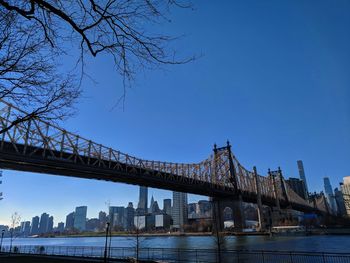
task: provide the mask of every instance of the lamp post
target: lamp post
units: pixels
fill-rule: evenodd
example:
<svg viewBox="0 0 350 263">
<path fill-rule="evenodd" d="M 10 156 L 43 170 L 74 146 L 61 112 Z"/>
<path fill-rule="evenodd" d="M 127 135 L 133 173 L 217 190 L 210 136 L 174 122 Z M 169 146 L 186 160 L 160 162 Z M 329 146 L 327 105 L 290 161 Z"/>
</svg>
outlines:
<svg viewBox="0 0 350 263">
<path fill-rule="evenodd" d="M 5 230 L 3 228 L 1 235 L 0 249 L 0 254 L 2 250 L 2 246 L 3 238 Z"/>
<path fill-rule="evenodd" d="M 109 228 L 110 223 L 108 221 L 106 224 L 106 236 L 105 243 L 104 258 L 104 262 L 107 262 L 107 242 L 108 238 Z"/>
</svg>

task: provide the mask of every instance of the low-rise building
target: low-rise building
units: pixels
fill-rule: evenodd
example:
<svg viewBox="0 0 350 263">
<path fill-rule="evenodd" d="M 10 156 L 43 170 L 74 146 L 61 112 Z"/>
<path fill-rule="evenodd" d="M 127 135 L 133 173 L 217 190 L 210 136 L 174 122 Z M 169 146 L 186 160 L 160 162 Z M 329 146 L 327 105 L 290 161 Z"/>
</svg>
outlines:
<svg viewBox="0 0 350 263">
<path fill-rule="evenodd" d="M 158 229 L 162 229 L 166 230 L 170 229 L 171 221 L 171 216 L 166 214 L 158 214 L 160 215 L 155 215 L 155 228 Z"/>
</svg>

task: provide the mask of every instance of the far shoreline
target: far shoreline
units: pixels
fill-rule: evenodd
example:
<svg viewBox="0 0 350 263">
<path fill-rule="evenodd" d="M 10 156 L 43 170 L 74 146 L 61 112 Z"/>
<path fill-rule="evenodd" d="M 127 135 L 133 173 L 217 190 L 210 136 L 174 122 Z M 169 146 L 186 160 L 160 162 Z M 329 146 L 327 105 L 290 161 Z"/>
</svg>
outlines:
<svg viewBox="0 0 350 263">
<path fill-rule="evenodd" d="M 185 236 L 183 237 L 194 236 L 213 236 L 212 232 L 200 232 L 202 233 L 194 232 L 182 233 L 176 232 L 172 232 L 174 233 L 140 233 L 138 236 L 141 237 L 180 237 Z M 106 236 L 104 232 L 100 233 L 83 234 L 61 235 L 39 236 L 31 237 L 27 237 L 30 238 L 68 238 L 89 237 L 104 237 Z M 224 235 L 229 236 L 256 236 L 269 235 L 269 233 L 265 232 L 243 232 L 239 233 L 224 233 Z M 137 235 L 134 233 L 112 233 L 111 236 L 114 237 L 136 237 Z"/>
<path fill-rule="evenodd" d="M 302 232 L 292 233 L 294 232 L 286 233 L 274 233 L 270 234 L 269 232 L 235 232 L 237 233 L 229 232 L 223 233 L 223 235 L 228 236 L 267 236 L 271 235 L 276 236 L 298 236 L 331 235 L 350 235 L 350 228 L 344 229 L 314 229 L 311 231 L 306 232 Z M 112 233 L 111 236 L 114 237 L 137 237 L 135 236 L 144 237 L 192 237 L 190 236 L 196 237 L 200 237 L 213 236 L 213 232 L 189 232 L 185 233 L 175 232 L 169 233 L 142 233 L 138 234 L 132 233 Z M 65 235 L 61 235 L 39 236 L 30 236 L 25 238 L 68 238 L 91 237 L 104 237 L 106 236 L 105 232 L 100 232 L 96 233 L 88 233 Z"/>
</svg>

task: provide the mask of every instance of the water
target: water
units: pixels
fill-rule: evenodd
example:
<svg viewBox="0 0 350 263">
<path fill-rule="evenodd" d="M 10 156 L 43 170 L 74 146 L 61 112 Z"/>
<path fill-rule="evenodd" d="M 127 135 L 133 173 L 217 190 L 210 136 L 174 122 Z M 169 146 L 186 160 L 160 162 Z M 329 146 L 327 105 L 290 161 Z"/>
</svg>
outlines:
<svg viewBox="0 0 350 263">
<path fill-rule="evenodd" d="M 350 236 L 338 236 L 327 235 L 323 236 L 280 236 L 276 237 L 262 236 L 238 236 L 226 237 L 224 247 L 228 249 L 263 250 L 286 251 L 301 251 L 324 252 L 335 252 L 350 253 Z M 215 238 L 208 236 L 165 236 L 163 237 L 140 237 L 140 246 L 144 248 L 171 248 L 204 249 L 215 249 Z M 39 245 L 48 246 L 81 246 L 92 247 L 97 246 L 104 247 L 105 237 L 71 237 L 69 238 L 17 238 L 13 240 L 13 246 L 21 246 L 28 245 L 35 246 Z M 135 247 L 135 237 L 112 237 L 111 247 Z M 4 238 L 3 243 L 4 246 L 10 244 L 10 238 Z"/>
</svg>

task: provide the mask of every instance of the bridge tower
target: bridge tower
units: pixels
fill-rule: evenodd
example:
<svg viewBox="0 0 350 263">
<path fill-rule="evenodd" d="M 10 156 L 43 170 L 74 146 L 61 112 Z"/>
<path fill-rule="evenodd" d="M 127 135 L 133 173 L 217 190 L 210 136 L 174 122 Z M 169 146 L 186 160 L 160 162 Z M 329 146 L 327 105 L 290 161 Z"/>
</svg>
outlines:
<svg viewBox="0 0 350 263">
<path fill-rule="evenodd" d="M 233 186 L 234 190 L 232 197 L 215 197 L 211 198 L 212 203 L 213 221 L 213 227 L 217 229 L 215 230 L 220 232 L 224 231 L 224 212 L 225 208 L 230 208 L 233 213 L 234 227 L 234 231 L 241 232 L 245 226 L 245 222 L 244 217 L 242 196 L 240 190 L 238 186 L 237 179 L 236 170 L 232 159 L 231 148 L 229 141 L 227 141 L 227 145 L 225 147 L 217 148 L 216 144 L 214 144 L 214 162 L 213 177 L 217 179 L 219 167 L 223 165 L 222 162 L 222 157 L 223 153 L 226 156 L 225 161 L 228 168 L 228 172 L 226 175 L 229 183 Z"/>
<path fill-rule="evenodd" d="M 257 209 L 258 214 L 258 218 L 259 226 L 257 230 L 260 231 L 264 231 L 266 227 L 266 225 L 262 222 L 264 222 L 263 215 L 263 208 L 261 196 L 261 187 L 259 179 L 259 175 L 258 175 L 256 166 L 254 166 L 253 169 L 254 177 L 254 181 L 257 193 L 257 205 L 258 211 Z"/>
</svg>

